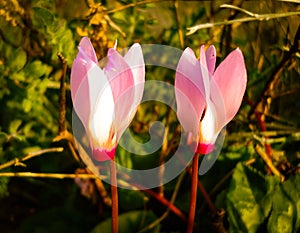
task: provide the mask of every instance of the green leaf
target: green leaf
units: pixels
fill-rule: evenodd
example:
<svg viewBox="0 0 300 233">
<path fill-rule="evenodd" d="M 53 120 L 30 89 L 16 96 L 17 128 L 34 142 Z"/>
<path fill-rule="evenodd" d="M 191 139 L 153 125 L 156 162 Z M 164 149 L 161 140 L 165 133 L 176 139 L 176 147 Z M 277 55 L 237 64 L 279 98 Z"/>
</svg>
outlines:
<svg viewBox="0 0 300 233">
<path fill-rule="evenodd" d="M 300 220 L 299 216 L 300 214 L 300 189 L 299 185 L 300 179 L 299 173 L 297 176 L 291 178 L 281 185 L 277 187 L 274 193 L 273 200 L 272 213 L 268 222 L 268 232 L 282 233 L 297 232 L 299 228 Z"/>
<path fill-rule="evenodd" d="M 274 193 L 273 200 L 273 207 L 271 215 L 267 225 L 268 229 L 268 232 L 277 233 L 291 233 L 293 228 L 293 217 L 294 215 L 293 204 L 285 194 L 282 189 L 282 187 L 278 186 Z"/>
<path fill-rule="evenodd" d="M 22 120 L 18 119 L 16 119 L 10 122 L 9 130 L 9 133 L 12 134 L 16 133 L 22 123 Z"/>
<path fill-rule="evenodd" d="M 145 227 L 157 219 L 155 215 L 150 211 L 130 211 L 119 216 L 119 233 L 138 232 Z M 103 233 L 103 232 L 107 233 L 111 232 L 111 218 L 102 222 L 95 227 L 90 233 Z M 155 228 L 148 231 L 146 232 L 158 232 L 159 228 L 159 224 Z"/>
<path fill-rule="evenodd" d="M 9 193 L 8 192 L 7 185 L 9 181 L 9 178 L 5 177 L 0 177 L 0 198 L 2 198 L 6 196 L 8 196 Z"/>
<path fill-rule="evenodd" d="M 45 76 L 47 77 L 52 70 L 53 69 L 49 66 L 43 63 L 39 60 L 37 60 L 32 62 L 27 65 L 26 66 L 24 70 L 25 70 L 26 76 L 30 77 L 39 78 L 43 76 Z"/>
<path fill-rule="evenodd" d="M 40 7 L 34 7 L 32 8 L 33 12 L 33 21 L 34 25 L 38 28 L 48 27 L 52 25 L 54 21 L 54 17 L 53 15 L 48 9 Z"/>
<path fill-rule="evenodd" d="M 264 221 L 268 215 L 271 209 L 271 204 L 272 198 L 269 197 L 273 194 L 274 186 L 279 182 L 276 178 L 272 177 L 266 179 L 258 173 L 239 163 L 236 167 L 229 189 L 227 196 L 227 201 L 228 211 L 230 226 L 230 232 L 256 232 L 259 227 Z"/>
<path fill-rule="evenodd" d="M 7 64 L 13 72 L 15 72 L 21 70 L 25 65 L 27 61 L 27 56 L 25 51 L 20 47 L 19 47 L 11 53 L 8 59 Z"/>
<path fill-rule="evenodd" d="M 24 99 L 22 103 L 23 108 L 25 113 L 28 113 L 32 108 L 32 102 L 28 99 Z"/>
</svg>

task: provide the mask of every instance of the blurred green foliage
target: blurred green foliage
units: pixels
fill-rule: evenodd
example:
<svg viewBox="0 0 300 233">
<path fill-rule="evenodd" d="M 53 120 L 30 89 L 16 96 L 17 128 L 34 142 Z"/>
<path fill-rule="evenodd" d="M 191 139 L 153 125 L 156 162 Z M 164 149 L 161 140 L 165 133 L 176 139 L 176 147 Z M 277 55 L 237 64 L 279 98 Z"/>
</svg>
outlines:
<svg viewBox="0 0 300 233">
<path fill-rule="evenodd" d="M 119 48 L 125 48 L 136 42 L 143 44 L 163 44 L 182 49 L 189 46 L 199 55 L 199 46 L 213 44 L 217 47 L 218 64 L 233 48 L 240 47 L 244 54 L 248 75 L 248 84 L 244 101 L 239 113 L 227 128 L 227 137 L 218 160 L 209 172 L 199 178 L 219 209 L 223 207 L 226 212 L 222 220 L 225 228 L 230 232 L 298 232 L 300 227 L 299 168 L 300 89 L 299 38 L 294 41 L 299 23 L 299 15 L 265 21 L 256 21 L 202 29 L 187 37 L 188 27 L 209 22 L 219 22 L 246 17 L 245 13 L 219 6 L 224 3 L 235 5 L 257 14 L 282 13 L 300 10 L 299 3 L 284 1 L 157 1 L 137 4 L 133 1 L 52 0 L 4 0 L 0 4 L 0 166 L 8 161 L 23 157 L 30 152 L 62 145 L 65 152 L 43 155 L 24 162 L 23 166 L 13 166 L 0 170 L 0 172 L 27 172 L 74 173 L 83 166 L 73 157 L 66 141 L 52 142 L 58 134 L 60 80 L 63 74 L 63 67 L 56 53 L 62 53 L 67 63 L 67 127 L 70 132 L 72 106 L 68 84 L 71 66 L 77 52 L 76 48 L 82 36 L 90 36 L 99 59 L 106 56 L 107 49 L 112 46 L 117 38 Z M 0 232 L 110 232 L 110 209 L 100 196 L 93 180 L 87 180 L 88 193 L 84 193 L 82 186 L 72 180 L 60 180 L 29 178 L 0 177 Z M 160 217 L 167 209 L 149 195 L 139 191 L 119 190 L 120 213 L 120 232 L 138 232 Z M 175 113 L 167 106 L 157 103 L 144 103 L 138 110 L 130 129 L 136 139 L 140 142 L 148 142 L 149 136 L 148 129 L 154 121 L 160 121 L 168 126 L 166 159 L 173 155 L 178 143 L 178 122 Z M 124 166 L 138 169 L 156 166 L 159 162 L 160 150 L 149 156 L 137 157 L 118 147 L 117 161 Z M 203 198 L 199 192 L 196 217 L 196 232 L 222 232 L 215 225 Z M 168 217 L 147 232 L 184 232 L 186 224 L 171 212 Z M 283 182 L 273 175 L 254 148 L 258 144 L 262 146 L 267 141 L 272 149 L 272 161 L 277 170 L 287 179 Z M 186 175 L 174 204 L 185 213 L 188 211 L 190 178 Z M 174 71 L 148 66 L 146 78 L 174 83 Z M 176 185 L 177 178 L 164 186 L 166 198 L 170 200 Z M 157 93 L 164 96 L 169 93 Z"/>
</svg>

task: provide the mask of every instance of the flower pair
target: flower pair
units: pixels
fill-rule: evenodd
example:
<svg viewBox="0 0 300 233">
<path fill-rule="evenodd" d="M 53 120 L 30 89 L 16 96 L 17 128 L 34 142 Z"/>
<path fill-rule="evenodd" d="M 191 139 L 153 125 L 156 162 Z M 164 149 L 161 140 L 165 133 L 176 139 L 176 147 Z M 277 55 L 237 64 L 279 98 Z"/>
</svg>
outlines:
<svg viewBox="0 0 300 233">
<path fill-rule="evenodd" d="M 108 49 L 107 63 L 104 69 L 100 69 L 94 49 L 89 39 L 84 37 L 79 44 L 79 52 L 72 66 L 71 77 L 71 92 L 74 109 L 84 126 L 93 156 L 96 160 L 101 161 L 113 158 L 119 139 L 132 120 L 143 95 L 145 76 L 145 67 L 142 50 L 140 44 L 134 44 L 123 57 L 114 48 Z M 220 131 L 234 116 L 239 109 L 246 86 L 246 71 L 243 56 L 239 48 L 232 52 L 215 71 L 216 55 L 215 49 L 212 45 L 205 53 L 203 45 L 200 50 L 200 61 L 196 58 L 192 50 L 188 48 L 184 51 L 178 63 L 175 80 L 175 91 L 177 106 L 177 116 L 185 131 L 190 132 L 190 139 L 198 144 L 196 152 L 206 154 L 213 150 L 213 146 Z"/>
</svg>

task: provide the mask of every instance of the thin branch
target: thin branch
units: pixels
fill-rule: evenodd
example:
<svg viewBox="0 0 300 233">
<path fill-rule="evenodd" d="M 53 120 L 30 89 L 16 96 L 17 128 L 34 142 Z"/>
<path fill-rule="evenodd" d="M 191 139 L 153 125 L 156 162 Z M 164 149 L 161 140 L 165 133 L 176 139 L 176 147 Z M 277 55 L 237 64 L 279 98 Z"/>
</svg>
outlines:
<svg viewBox="0 0 300 233">
<path fill-rule="evenodd" d="M 0 175 L 0 177 L 24 177 L 39 178 L 43 178 L 62 179 L 73 179 L 77 178 L 86 179 L 104 179 L 107 177 L 103 176 L 99 177 L 94 175 L 95 174 L 72 174 L 54 173 L 41 173 L 23 172 L 1 172 Z"/>
<path fill-rule="evenodd" d="M 191 27 L 190 27 L 186 29 L 190 31 L 185 34 L 187 35 L 191 35 L 195 33 L 197 31 L 201 29 L 209 28 L 219 26 L 230 25 L 236 23 L 241 23 L 253 21 L 267 21 L 271 19 L 275 19 L 284 17 L 288 17 L 298 15 L 300 15 L 300 14 L 299 10 L 298 12 L 288 12 L 282 13 L 262 14 L 255 14 L 254 13 L 255 17 L 248 17 L 237 19 L 225 21 L 217 22 L 213 23 L 209 23 L 201 24 Z"/>
<path fill-rule="evenodd" d="M 60 86 L 59 105 L 59 117 L 58 121 L 59 125 L 59 133 L 61 133 L 65 131 L 66 129 L 66 123 L 65 119 L 66 111 L 66 86 L 65 82 L 67 69 L 67 64 L 66 60 L 60 52 L 56 54 L 57 55 L 62 64 L 63 70 L 62 76 L 60 80 Z"/>
<path fill-rule="evenodd" d="M 162 204 L 169 208 L 172 212 L 184 221 L 186 222 L 187 220 L 186 216 L 173 204 L 165 198 L 161 196 L 152 190 L 148 189 L 150 190 L 141 190 L 144 192 L 149 194 L 150 195 Z"/>
<path fill-rule="evenodd" d="M 184 43 L 183 32 L 180 26 L 180 22 L 179 18 L 178 9 L 179 2 L 178 0 L 174 0 L 173 3 L 175 11 L 175 16 L 177 28 L 180 45 L 180 47 L 183 51 L 184 47 Z"/>
<path fill-rule="evenodd" d="M 240 7 L 235 6 L 233 5 L 227 4 L 224 4 L 220 5 L 220 8 L 227 8 L 239 11 L 244 13 L 252 17 L 254 17 L 258 18 L 259 16 L 259 14 L 253 13 Z"/>
<path fill-rule="evenodd" d="M 272 161 L 269 156 L 265 153 L 261 147 L 257 145 L 255 148 L 257 152 L 265 162 L 274 175 L 279 177 L 282 182 L 283 182 L 285 178 L 277 169 L 273 164 Z"/>
<path fill-rule="evenodd" d="M 50 148 L 37 151 L 28 153 L 27 155 L 19 159 L 20 158 L 16 158 L 5 163 L 1 165 L 0 166 L 0 170 L 4 169 L 11 166 L 17 166 L 21 165 L 24 166 L 23 162 L 34 157 L 47 153 L 62 152 L 64 148 L 60 147 L 55 147 L 57 148 Z"/>
</svg>

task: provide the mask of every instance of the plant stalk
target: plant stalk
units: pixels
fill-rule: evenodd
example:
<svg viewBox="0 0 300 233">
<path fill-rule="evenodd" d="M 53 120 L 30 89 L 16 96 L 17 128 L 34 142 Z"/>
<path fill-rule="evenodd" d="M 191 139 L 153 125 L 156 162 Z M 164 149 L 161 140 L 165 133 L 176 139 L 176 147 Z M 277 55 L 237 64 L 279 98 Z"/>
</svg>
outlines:
<svg viewBox="0 0 300 233">
<path fill-rule="evenodd" d="M 112 212 L 112 233 L 118 233 L 118 195 L 117 184 L 117 180 L 116 167 L 114 159 L 113 158 L 110 162 L 110 172 L 111 186 Z"/>
<path fill-rule="evenodd" d="M 192 165 L 192 175 L 191 186 L 190 203 L 189 214 L 188 216 L 187 231 L 185 232 L 189 233 L 193 233 L 195 215 L 196 207 L 197 194 L 198 176 L 198 165 L 199 157 L 197 153 L 194 154 Z"/>
</svg>

